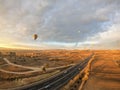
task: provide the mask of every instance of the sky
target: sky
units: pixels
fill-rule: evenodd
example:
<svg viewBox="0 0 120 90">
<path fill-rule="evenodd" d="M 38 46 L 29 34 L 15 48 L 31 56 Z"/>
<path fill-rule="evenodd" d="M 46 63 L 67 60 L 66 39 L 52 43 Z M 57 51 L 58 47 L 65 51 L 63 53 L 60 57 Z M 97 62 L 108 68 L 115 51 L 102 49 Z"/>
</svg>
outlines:
<svg viewBox="0 0 120 90">
<path fill-rule="evenodd" d="M 120 49 L 120 0 L 0 0 L 0 47 L 20 48 L 41 49 Z M 35 34 L 39 35 L 38 36 L 37 40 L 34 40 L 32 36 Z"/>
</svg>

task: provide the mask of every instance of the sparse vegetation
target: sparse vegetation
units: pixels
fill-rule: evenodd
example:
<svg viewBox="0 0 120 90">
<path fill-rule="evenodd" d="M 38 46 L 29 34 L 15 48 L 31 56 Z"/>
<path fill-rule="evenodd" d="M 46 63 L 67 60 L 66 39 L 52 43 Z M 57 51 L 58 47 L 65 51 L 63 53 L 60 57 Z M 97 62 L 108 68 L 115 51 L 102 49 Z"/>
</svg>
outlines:
<svg viewBox="0 0 120 90">
<path fill-rule="evenodd" d="M 91 65 L 91 69 L 90 73 L 89 78 L 83 88 L 83 90 L 101 90 L 99 89 L 106 90 L 111 90 L 109 89 L 115 90 L 119 90 L 120 88 L 119 84 L 120 84 L 119 80 L 120 74 L 120 69 L 116 63 L 117 60 L 120 60 L 120 51 L 118 50 L 96 50 L 95 52 L 94 50 L 95 56 L 95 58 Z"/>
<path fill-rule="evenodd" d="M 17 85 L 22 85 L 26 83 L 29 83 L 29 81 L 23 81 L 27 78 L 31 78 L 38 77 L 39 75 L 41 76 L 42 74 L 46 75 L 44 74 L 55 72 L 53 71 L 47 71 L 47 68 L 51 68 L 64 66 L 67 66 L 63 68 L 66 69 L 68 65 L 73 64 L 75 64 L 79 62 L 84 58 L 90 55 L 90 52 L 74 50 L 45 50 L 41 51 L 13 51 L 11 52 L 15 52 L 14 53 L 13 57 L 11 54 L 9 57 L 9 55 L 11 51 L 7 51 L 5 51 L 5 55 L 3 55 L 3 58 L 0 58 L 0 65 L 4 65 L 0 67 L 1 71 L 0 72 L 0 80 L 5 83 L 5 82 L 8 84 L 8 86 L 12 83 L 15 82 L 19 84 Z M 24 74 L 23 72 L 33 71 L 30 69 L 23 68 L 18 66 L 10 65 L 2 59 L 4 58 L 4 57 L 8 59 L 11 63 L 25 66 L 36 67 L 40 68 L 43 70 L 40 72 L 36 71 L 36 72 Z M 29 80 L 32 82 L 35 81 L 40 80 L 40 77 L 35 80 L 33 79 Z M 4 72 L 1 70 L 7 70 L 5 71 L 14 72 L 12 73 L 10 73 Z M 61 67 L 60 70 L 63 70 Z M 17 73 L 14 73 L 15 71 Z M 7 82 L 11 82 L 10 83 L 8 83 Z M 5 84 L 3 85 L 2 83 L 3 87 Z M 0 86 L 1 88 L 1 84 Z M 19 74 L 20 73 L 22 74 Z"/>
<path fill-rule="evenodd" d="M 120 60 L 116 60 L 116 64 L 120 67 Z"/>
<path fill-rule="evenodd" d="M 41 75 L 46 75 L 44 74 L 48 75 L 44 77 L 44 79 L 48 77 L 47 76 L 49 77 L 49 74 L 55 72 L 53 71 L 49 72 L 48 73 L 47 68 L 52 68 L 62 66 L 66 66 L 71 64 L 75 64 L 79 62 L 91 54 L 91 52 L 90 51 L 76 50 L 47 50 L 43 51 L 16 51 L 16 55 L 14 59 L 14 57 L 4 56 L 5 57 L 9 59 L 12 63 L 25 66 L 36 67 L 40 68 L 41 67 L 45 67 L 40 69 L 44 71 L 43 72 L 39 72 L 37 71 L 32 73 L 24 74 L 7 73 L 0 71 L 0 87 L 5 87 L 6 83 L 8 86 L 9 87 L 13 87 L 10 85 L 16 83 L 16 86 L 23 85 L 32 82 L 36 81 L 41 80 Z M 113 79 L 113 80 L 118 78 L 117 74 L 116 75 L 116 76 L 110 74 L 112 73 L 120 73 L 119 70 L 120 69 L 118 66 L 120 62 L 120 56 L 119 58 L 120 52 L 120 51 L 115 50 L 113 51 L 101 50 L 103 51 L 97 50 L 94 51 L 95 55 L 94 61 L 92 64 L 91 70 L 86 70 L 86 73 L 85 80 L 88 79 L 88 83 L 91 78 L 91 74 L 92 75 L 96 75 L 94 76 L 98 78 L 102 77 L 102 80 L 104 77 L 104 81 L 106 79 Z M 28 69 L 14 66 L 8 64 L 2 59 L 4 58 L 0 58 L 0 69 L 1 69 L 14 72 L 23 72 L 32 71 L 32 69 Z M 31 56 L 31 53 L 36 53 L 37 56 Z M 109 73 L 109 75 L 104 75 L 107 73 Z M 90 76 L 90 77 L 87 77 L 89 74 Z M 59 69 L 62 70 L 64 69 Z M 88 73 L 89 72 L 91 73 Z M 102 73 L 104 74 L 101 74 Z M 4 83 L 1 83 L 2 82 Z"/>
</svg>

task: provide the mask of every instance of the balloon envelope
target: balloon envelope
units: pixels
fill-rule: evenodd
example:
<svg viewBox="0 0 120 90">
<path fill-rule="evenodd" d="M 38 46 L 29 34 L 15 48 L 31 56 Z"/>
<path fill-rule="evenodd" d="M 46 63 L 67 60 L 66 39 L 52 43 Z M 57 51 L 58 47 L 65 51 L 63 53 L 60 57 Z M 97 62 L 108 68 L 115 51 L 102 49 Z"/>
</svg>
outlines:
<svg viewBox="0 0 120 90">
<path fill-rule="evenodd" d="M 33 38 L 35 41 L 38 37 L 38 35 L 36 34 L 35 35 L 34 33 Z"/>
</svg>

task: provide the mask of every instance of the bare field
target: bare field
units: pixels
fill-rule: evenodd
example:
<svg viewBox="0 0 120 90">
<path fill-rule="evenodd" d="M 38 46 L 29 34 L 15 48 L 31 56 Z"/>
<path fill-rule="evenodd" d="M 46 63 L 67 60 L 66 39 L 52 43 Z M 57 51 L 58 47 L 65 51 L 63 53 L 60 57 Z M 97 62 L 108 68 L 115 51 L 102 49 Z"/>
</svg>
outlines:
<svg viewBox="0 0 120 90">
<path fill-rule="evenodd" d="M 93 53 L 94 51 L 95 57 L 92 63 L 91 68 L 89 79 L 88 79 L 83 88 L 83 90 L 120 90 L 120 68 L 119 64 L 120 60 L 120 50 L 91 50 L 93 51 L 87 50 L 50 50 L 32 51 L 17 51 L 19 50 L 13 52 L 16 52 L 16 55 L 12 56 L 6 55 L 1 56 L 4 58 L 0 58 L 0 70 L 5 70 L 14 73 L 3 72 L 5 71 L 0 71 L 0 88 L 8 88 L 14 86 L 16 87 L 19 86 L 34 82 L 42 80 L 54 75 L 57 73 L 58 73 L 62 70 L 49 71 L 51 72 L 39 71 L 38 73 L 39 68 L 44 67 L 47 69 L 48 68 L 53 68 L 70 65 L 72 64 L 76 64 L 80 62 L 90 55 L 92 51 Z M 6 58 L 8 59 L 8 62 L 3 59 Z M 26 73 L 30 71 L 32 73 Z M 5 51 L 3 52 L 7 52 L 9 51 Z"/>
<path fill-rule="evenodd" d="M 21 72 L 32 71 L 29 69 L 22 68 L 15 66 L 9 65 L 5 65 L 0 68 L 7 71 L 16 72 Z"/>
<path fill-rule="evenodd" d="M 12 88 L 19 87 L 23 86 L 27 84 L 33 83 L 37 81 L 43 80 L 50 77 L 51 76 L 52 76 L 60 72 L 61 71 L 56 70 L 58 71 L 48 72 L 50 73 L 39 74 L 36 76 L 31 76 L 30 78 L 28 74 L 27 77 L 22 78 L 13 80 L 2 80 L 0 83 L 0 90 L 5 89 L 9 90 L 7 89 L 10 88 L 8 89 Z M 12 75 L 12 76 L 16 77 L 13 75 Z M 25 76 L 25 75 L 24 74 L 24 76 Z"/>
<path fill-rule="evenodd" d="M 54 71 L 41 71 L 41 68 L 44 67 L 47 69 L 47 68 L 52 69 L 63 66 L 64 68 L 69 65 L 74 64 L 76 64 L 80 62 L 90 55 L 92 53 L 88 50 L 50 50 L 32 51 L 20 51 L 16 50 L 18 51 L 3 51 L 4 54 L 2 56 L 0 62 L 0 88 L 6 88 L 15 87 L 23 85 L 37 81 L 39 81 L 43 79 L 45 79 L 58 73 L 58 70 L 55 69 Z M 14 52 L 17 54 L 13 55 L 9 55 L 8 56 L 9 52 Z M 59 69 L 59 73 L 61 70 L 63 69 Z"/>
<path fill-rule="evenodd" d="M 94 51 L 95 53 L 95 57 L 93 62 L 92 62 L 90 75 L 89 78 L 84 86 L 84 89 L 82 90 L 120 90 L 120 69 L 119 65 L 116 64 L 116 59 L 117 61 L 120 60 L 120 51 L 118 50 L 103 50 L 101 51 Z"/>
</svg>

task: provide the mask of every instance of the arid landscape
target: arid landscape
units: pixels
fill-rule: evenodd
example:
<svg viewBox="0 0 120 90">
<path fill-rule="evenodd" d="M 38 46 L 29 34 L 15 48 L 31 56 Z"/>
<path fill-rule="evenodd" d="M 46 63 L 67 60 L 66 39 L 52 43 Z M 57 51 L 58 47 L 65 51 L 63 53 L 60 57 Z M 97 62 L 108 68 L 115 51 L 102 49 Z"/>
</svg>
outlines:
<svg viewBox="0 0 120 90">
<path fill-rule="evenodd" d="M 47 50 L 40 51 L 20 50 L 14 50 L 16 51 L 10 50 L 3 50 L 2 52 L 1 50 L 0 65 L 0 87 L 1 89 L 6 88 L 15 87 L 31 83 L 37 81 L 39 81 L 45 79 L 62 71 L 68 68 L 69 67 L 74 65 L 82 61 L 91 54 L 91 52 L 87 50 L 86 51 L 82 50 Z"/>
<path fill-rule="evenodd" d="M 90 74 L 88 79 L 85 83 L 83 87 L 83 90 L 119 90 L 120 88 L 120 51 L 118 50 L 38 50 L 40 51 L 34 50 L 35 51 L 29 50 L 1 50 L 0 57 L 0 89 L 4 89 L 11 88 L 19 87 L 24 85 L 38 81 L 44 80 L 61 72 L 62 71 L 66 70 L 67 68 L 72 66 L 82 61 L 87 57 L 93 52 L 94 54 L 94 58 L 91 64 L 90 70 Z"/>
<path fill-rule="evenodd" d="M 120 90 L 120 0 L 0 0 L 0 90 Z"/>
<path fill-rule="evenodd" d="M 83 90 L 120 90 L 120 51 L 118 50 L 103 50 L 99 51 L 94 51 L 95 55 L 94 59 L 91 65 L 90 73 L 89 78 L 83 88 Z"/>
</svg>

